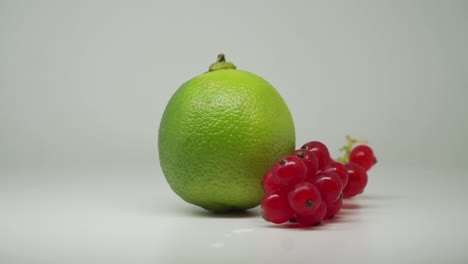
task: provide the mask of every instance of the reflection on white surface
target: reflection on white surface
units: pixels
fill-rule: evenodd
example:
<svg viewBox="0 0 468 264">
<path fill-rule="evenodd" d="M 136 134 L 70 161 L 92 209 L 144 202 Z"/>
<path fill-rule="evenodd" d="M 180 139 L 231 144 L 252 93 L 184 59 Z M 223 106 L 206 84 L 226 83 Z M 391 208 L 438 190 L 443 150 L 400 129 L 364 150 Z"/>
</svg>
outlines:
<svg viewBox="0 0 468 264">
<path fill-rule="evenodd" d="M 236 229 L 231 232 L 236 233 L 245 233 L 252 232 L 255 230 L 251 229 Z"/>
<path fill-rule="evenodd" d="M 218 243 L 220 242 L 216 243 L 212 243 L 211 246 L 216 248 L 223 247 L 224 247 L 224 243 Z"/>
<path fill-rule="evenodd" d="M 243 229 L 235 229 L 233 230 L 229 233 L 225 233 L 223 236 L 226 238 L 230 238 L 234 235 L 241 235 L 245 233 L 253 232 L 255 230 L 253 229 L 249 229 L 245 228 Z M 223 247 L 226 245 L 224 244 L 226 243 L 222 242 L 211 243 L 211 247 L 217 247 L 215 248 Z M 222 240 L 225 241 L 227 240 Z"/>
</svg>

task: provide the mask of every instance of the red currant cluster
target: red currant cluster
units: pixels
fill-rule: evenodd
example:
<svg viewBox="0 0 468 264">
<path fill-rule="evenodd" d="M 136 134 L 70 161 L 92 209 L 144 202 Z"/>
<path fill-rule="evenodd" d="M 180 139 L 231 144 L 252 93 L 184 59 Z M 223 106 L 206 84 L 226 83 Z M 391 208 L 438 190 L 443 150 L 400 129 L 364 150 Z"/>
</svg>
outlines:
<svg viewBox="0 0 468 264">
<path fill-rule="evenodd" d="M 339 150 L 346 153 L 336 161 L 331 158 L 327 147 L 319 141 L 312 141 L 305 144 L 298 150 L 285 157 L 280 158 L 263 176 L 262 185 L 265 195 L 262 200 L 261 205 L 263 216 L 266 221 L 280 224 L 288 221 L 295 222 L 305 226 L 319 225 L 324 219 L 332 218 L 342 208 L 343 198 L 350 198 L 363 192 L 368 180 L 367 172 L 376 162 L 372 149 L 366 145 L 360 145 L 353 147 L 355 143 L 362 142 L 348 137 L 348 145 Z"/>
</svg>

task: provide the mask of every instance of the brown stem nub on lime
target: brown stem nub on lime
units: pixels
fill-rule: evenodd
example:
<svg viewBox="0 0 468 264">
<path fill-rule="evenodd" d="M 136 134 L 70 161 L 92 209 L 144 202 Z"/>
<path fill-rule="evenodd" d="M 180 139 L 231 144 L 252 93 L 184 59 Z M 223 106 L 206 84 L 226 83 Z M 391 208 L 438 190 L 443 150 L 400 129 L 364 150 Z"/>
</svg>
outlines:
<svg viewBox="0 0 468 264">
<path fill-rule="evenodd" d="M 220 53 L 217 58 L 216 62 L 210 65 L 209 70 L 209 72 L 226 69 L 236 69 L 236 67 L 233 63 L 229 62 L 226 62 L 225 55 L 222 53 Z"/>
<path fill-rule="evenodd" d="M 225 57 L 226 56 L 222 53 L 221 53 L 219 54 L 218 55 L 216 63 L 217 62 L 226 62 Z"/>
</svg>

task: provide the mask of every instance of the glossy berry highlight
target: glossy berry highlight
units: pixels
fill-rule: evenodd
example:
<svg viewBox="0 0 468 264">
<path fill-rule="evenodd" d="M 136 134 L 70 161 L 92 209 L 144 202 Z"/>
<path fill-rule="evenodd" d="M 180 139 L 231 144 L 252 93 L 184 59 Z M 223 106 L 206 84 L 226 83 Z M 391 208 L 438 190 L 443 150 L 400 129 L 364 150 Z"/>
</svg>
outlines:
<svg viewBox="0 0 468 264">
<path fill-rule="evenodd" d="M 359 145 L 355 147 L 354 147 L 349 154 L 349 162 L 352 163 L 356 163 L 360 165 L 367 171 L 377 162 L 376 158 L 374 155 L 373 151 L 369 146 L 365 145 Z"/>
<path fill-rule="evenodd" d="M 306 181 L 310 179 L 314 176 L 315 176 L 318 170 L 319 164 L 318 165 L 318 160 L 315 154 L 309 151 L 300 149 L 302 150 L 297 150 L 290 154 L 294 155 L 299 158 L 303 161 L 307 168 L 307 174 L 305 180 Z"/>
<path fill-rule="evenodd" d="M 264 175 L 261 183 L 264 193 L 267 194 L 273 191 L 278 189 L 278 187 L 273 180 L 274 175 L 273 174 L 273 170 L 271 169 L 269 169 Z"/>
<path fill-rule="evenodd" d="M 348 183 L 344 189 L 343 192 L 345 198 L 348 198 L 353 197 L 363 192 L 367 184 L 368 180 L 367 172 L 366 171 L 361 165 L 354 163 L 346 163 L 345 166 L 347 170 L 349 177 Z"/>
<path fill-rule="evenodd" d="M 330 156 L 328 148 L 322 142 L 316 141 L 312 141 L 305 144 L 300 148 L 306 150 L 307 150 L 313 153 L 314 153 L 318 160 L 318 167 L 319 169 L 323 169 L 328 163 L 332 161 L 332 160 Z"/>
<path fill-rule="evenodd" d="M 298 157 L 293 155 L 288 156 L 283 158 L 276 162 L 272 169 L 272 175 L 273 173 L 272 179 L 275 184 L 281 187 L 286 187 L 292 185 L 301 181 L 305 179 L 307 174 L 307 168 L 302 159 Z"/>
<path fill-rule="evenodd" d="M 340 195 L 340 198 L 335 201 L 331 204 L 327 206 L 327 210 L 326 213 L 325 218 L 331 218 L 335 216 L 341 209 L 343 204 L 343 197 L 344 196 Z"/>
<path fill-rule="evenodd" d="M 334 172 L 323 172 L 318 175 L 314 177 L 312 182 L 319 191 L 321 195 L 323 201 L 327 206 L 331 204 L 337 200 L 340 196 L 343 190 L 343 185 L 341 180 L 339 176 Z"/>
<path fill-rule="evenodd" d="M 286 222 L 293 217 L 293 212 L 287 202 L 284 195 L 279 191 L 275 191 L 275 192 L 268 194 L 264 196 L 261 202 L 262 215 L 265 220 L 276 224 L 280 224 Z"/>
<path fill-rule="evenodd" d="M 294 212 L 300 214 L 307 214 L 309 215 L 314 213 L 320 206 L 322 202 L 322 198 L 320 193 L 316 186 L 310 183 L 302 183 L 295 186 L 288 194 L 288 200 L 289 204 Z"/>
<path fill-rule="evenodd" d="M 337 174 L 339 174 L 338 175 L 342 181 L 343 187 L 344 187 L 347 185 L 349 176 L 348 175 L 347 169 L 345 167 L 342 163 L 334 161 L 333 161 L 323 168 L 323 172 L 333 172 Z"/>
<path fill-rule="evenodd" d="M 324 219 L 326 215 L 327 207 L 323 202 L 319 207 L 314 213 L 310 214 L 295 213 L 294 216 L 295 220 L 299 223 L 304 226 L 313 226 L 320 225 Z"/>
</svg>

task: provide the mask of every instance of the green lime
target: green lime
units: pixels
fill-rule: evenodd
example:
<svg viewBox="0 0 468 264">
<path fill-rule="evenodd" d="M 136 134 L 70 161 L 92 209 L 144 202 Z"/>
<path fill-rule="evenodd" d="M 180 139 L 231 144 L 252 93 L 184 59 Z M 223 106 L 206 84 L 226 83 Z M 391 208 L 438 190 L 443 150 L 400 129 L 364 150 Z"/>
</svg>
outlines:
<svg viewBox="0 0 468 264">
<path fill-rule="evenodd" d="M 260 77 L 251 73 L 239 70 L 231 63 L 225 61 L 224 55 L 220 54 L 217 62 L 210 66 L 210 70 L 184 83 L 174 94 L 167 105 L 160 123 L 158 144 L 160 163 L 166 179 L 173 191 L 187 202 L 215 212 L 224 212 L 248 209 L 259 205 L 263 195 L 261 181 L 264 173 L 280 157 L 291 153 L 295 147 L 295 132 L 292 117 L 283 99 L 269 83 Z"/>
</svg>

